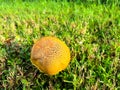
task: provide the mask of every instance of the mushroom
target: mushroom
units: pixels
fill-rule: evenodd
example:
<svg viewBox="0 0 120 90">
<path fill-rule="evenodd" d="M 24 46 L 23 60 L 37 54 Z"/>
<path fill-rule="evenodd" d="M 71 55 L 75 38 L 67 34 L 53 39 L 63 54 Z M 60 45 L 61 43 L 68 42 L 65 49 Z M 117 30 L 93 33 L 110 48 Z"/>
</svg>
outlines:
<svg viewBox="0 0 120 90">
<path fill-rule="evenodd" d="M 34 66 L 35 66 L 41 71 L 49 75 L 54 75 L 65 69 L 66 69 L 66 68 L 68 65 L 70 61 L 70 50 L 64 42 L 55 37 L 47 36 L 48 37 L 43 37 L 37 41 L 36 42 L 33 46 L 31 52 L 31 61 Z"/>
</svg>

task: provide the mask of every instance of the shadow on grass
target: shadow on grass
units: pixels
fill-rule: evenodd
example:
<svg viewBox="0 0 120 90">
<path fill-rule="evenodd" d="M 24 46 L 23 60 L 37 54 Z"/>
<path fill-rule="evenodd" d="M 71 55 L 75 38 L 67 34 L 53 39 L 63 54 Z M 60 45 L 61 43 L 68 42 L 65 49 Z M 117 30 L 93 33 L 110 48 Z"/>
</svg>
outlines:
<svg viewBox="0 0 120 90">
<path fill-rule="evenodd" d="M 32 73 L 34 74 L 34 67 L 31 65 L 30 58 L 31 45 L 26 44 L 28 43 L 20 42 L 15 42 L 14 38 L 11 38 L 7 39 L 3 45 L 1 46 L 5 49 L 6 53 L 4 65 L 3 69 L 2 78 L 5 82 L 5 85 L 2 86 L 7 89 L 9 88 L 10 89 L 14 89 L 18 87 L 21 87 L 22 85 L 21 79 L 23 78 L 27 78 L 31 72 Z"/>
</svg>

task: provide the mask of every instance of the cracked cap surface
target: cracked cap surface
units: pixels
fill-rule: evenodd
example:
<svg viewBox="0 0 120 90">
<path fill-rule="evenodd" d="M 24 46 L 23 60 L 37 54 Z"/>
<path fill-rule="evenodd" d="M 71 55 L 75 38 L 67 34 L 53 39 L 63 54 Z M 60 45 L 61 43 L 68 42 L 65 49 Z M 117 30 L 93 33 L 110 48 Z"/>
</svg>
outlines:
<svg viewBox="0 0 120 90">
<path fill-rule="evenodd" d="M 49 75 L 54 75 L 65 69 L 68 65 L 70 61 L 70 51 L 66 44 L 62 41 L 55 37 L 50 37 L 50 36 L 48 37 L 44 37 L 38 40 L 33 46 L 31 52 L 31 61 L 34 66 L 35 66 L 41 71 Z"/>
</svg>

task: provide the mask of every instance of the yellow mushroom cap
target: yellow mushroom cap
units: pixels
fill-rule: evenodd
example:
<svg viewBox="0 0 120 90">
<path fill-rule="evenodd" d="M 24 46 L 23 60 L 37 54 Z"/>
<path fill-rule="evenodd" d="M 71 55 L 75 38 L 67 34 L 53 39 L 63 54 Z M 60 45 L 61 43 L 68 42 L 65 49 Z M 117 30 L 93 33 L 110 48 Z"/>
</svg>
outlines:
<svg viewBox="0 0 120 90">
<path fill-rule="evenodd" d="M 40 39 L 37 41 L 36 42 L 33 46 L 31 52 L 31 60 L 32 64 L 36 66 L 39 70 L 49 75 L 54 75 L 65 69 L 68 65 L 70 61 L 70 51 L 66 44 L 62 41 L 55 37 L 47 36 L 49 37 L 44 37 Z"/>
</svg>

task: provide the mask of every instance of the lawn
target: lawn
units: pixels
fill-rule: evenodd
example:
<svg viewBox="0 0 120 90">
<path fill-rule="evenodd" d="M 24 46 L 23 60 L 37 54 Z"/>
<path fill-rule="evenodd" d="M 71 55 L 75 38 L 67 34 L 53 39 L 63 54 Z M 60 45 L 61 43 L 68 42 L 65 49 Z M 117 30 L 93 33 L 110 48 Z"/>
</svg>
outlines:
<svg viewBox="0 0 120 90">
<path fill-rule="evenodd" d="M 97 2 L 98 0 L 94 1 L 90 0 L 83 1 L 75 0 L 77 1 L 57 0 L 34 0 L 36 1 L 20 0 L 19 2 L 16 0 L 1 0 L 0 3 L 0 90 L 61 90 L 69 90 L 67 89 L 76 90 L 120 90 L 120 1 L 116 0 L 116 2 L 108 0 L 106 2 Z M 71 53 L 71 61 L 68 67 L 64 70 L 58 74 L 53 76 L 49 76 L 39 71 L 30 61 L 30 55 L 31 49 L 34 43 L 34 41 L 45 36 L 53 36 L 57 37 L 65 42 L 70 49 Z"/>
</svg>

